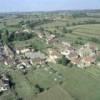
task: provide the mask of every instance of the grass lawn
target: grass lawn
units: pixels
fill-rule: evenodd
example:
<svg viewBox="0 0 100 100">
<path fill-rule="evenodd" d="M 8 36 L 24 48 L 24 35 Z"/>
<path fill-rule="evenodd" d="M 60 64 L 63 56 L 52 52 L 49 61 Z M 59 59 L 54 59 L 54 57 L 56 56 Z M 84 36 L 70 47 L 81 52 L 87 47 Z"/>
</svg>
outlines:
<svg viewBox="0 0 100 100">
<path fill-rule="evenodd" d="M 60 87 L 61 86 L 56 86 L 47 91 L 43 93 L 42 93 L 39 95 L 38 96 L 35 100 L 74 100 L 72 96 L 71 98 L 71 95 Z"/>
<path fill-rule="evenodd" d="M 0 100 L 16 100 L 16 98 L 14 94 L 10 91 L 6 91 L 5 93 L 0 96 Z"/>
<path fill-rule="evenodd" d="M 15 90 L 18 94 L 18 97 L 20 97 L 24 99 L 25 100 L 32 100 L 33 96 L 33 90 L 31 86 L 23 74 L 19 71 L 11 71 L 10 74 L 12 76 L 13 80 L 15 83 Z"/>
<path fill-rule="evenodd" d="M 63 85 L 62 84 L 63 89 L 64 89 L 69 92 L 71 96 L 76 100 L 99 100 L 100 98 L 100 94 L 99 96 L 100 92 L 100 81 L 99 77 L 95 76 L 94 78 L 94 74 L 89 73 L 88 70 L 90 69 L 85 69 L 87 70 L 83 69 L 83 70 L 78 68 L 73 67 L 73 68 L 66 67 L 66 68 L 60 65 L 56 65 L 54 66 L 53 64 L 53 69 L 54 67 L 57 71 L 58 69 L 58 72 L 62 73 L 65 79 Z M 93 73 L 96 71 L 92 72 L 94 71 L 91 72 Z"/>
</svg>

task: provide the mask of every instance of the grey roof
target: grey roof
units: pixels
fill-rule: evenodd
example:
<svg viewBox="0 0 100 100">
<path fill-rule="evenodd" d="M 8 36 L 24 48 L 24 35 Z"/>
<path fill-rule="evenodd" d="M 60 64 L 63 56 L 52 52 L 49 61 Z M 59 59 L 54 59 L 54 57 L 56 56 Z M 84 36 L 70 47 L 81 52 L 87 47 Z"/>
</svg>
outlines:
<svg viewBox="0 0 100 100">
<path fill-rule="evenodd" d="M 75 52 L 71 52 L 68 56 L 71 58 L 78 56 L 79 55 Z"/>
<path fill-rule="evenodd" d="M 41 59 L 45 59 L 45 55 L 39 51 L 40 52 L 31 52 L 25 53 L 25 56 L 32 59 L 37 59 L 37 58 Z"/>
</svg>

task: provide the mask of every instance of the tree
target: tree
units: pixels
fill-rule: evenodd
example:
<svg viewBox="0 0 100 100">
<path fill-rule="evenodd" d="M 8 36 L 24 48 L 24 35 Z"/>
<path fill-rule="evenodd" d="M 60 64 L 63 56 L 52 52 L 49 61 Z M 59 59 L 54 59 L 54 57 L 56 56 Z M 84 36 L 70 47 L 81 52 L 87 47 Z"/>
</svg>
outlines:
<svg viewBox="0 0 100 100">
<path fill-rule="evenodd" d="M 20 27 L 21 26 L 25 24 L 23 20 L 19 22 Z"/>
<path fill-rule="evenodd" d="M 58 63 L 64 65 L 65 65 L 69 64 L 70 60 L 69 60 L 63 55 L 61 59 L 58 60 Z"/>
<path fill-rule="evenodd" d="M 2 38 L 2 36 L 0 32 L 0 41 Z"/>
<path fill-rule="evenodd" d="M 11 33 L 8 39 L 9 43 L 10 42 L 14 41 L 15 37 L 15 33 Z"/>
<path fill-rule="evenodd" d="M 70 29 L 69 28 L 68 33 L 72 33 L 72 30 Z"/>
<path fill-rule="evenodd" d="M 8 44 L 9 33 L 7 29 L 5 29 L 3 34 L 1 36 L 2 40 L 4 44 Z"/>
<path fill-rule="evenodd" d="M 34 36 L 33 35 L 32 33 L 22 32 L 19 34 L 15 34 L 14 32 L 15 36 L 14 34 L 14 40 L 15 40 L 18 41 L 16 40 L 21 41 L 30 39 Z"/>
<path fill-rule="evenodd" d="M 38 84 L 37 85 L 36 83 L 35 88 L 38 89 L 39 94 L 40 93 L 45 91 L 45 89 Z"/>
<path fill-rule="evenodd" d="M 71 25 L 68 23 L 65 25 L 68 27 Z"/>
<path fill-rule="evenodd" d="M 7 25 L 7 22 L 3 22 L 3 24 L 6 28 Z"/>
<path fill-rule="evenodd" d="M 77 23 L 73 22 L 72 24 L 73 26 L 77 25 Z"/>
<path fill-rule="evenodd" d="M 63 33 L 67 33 L 68 31 L 66 27 L 63 27 L 63 31 L 62 29 Z"/>
<path fill-rule="evenodd" d="M 34 48 L 36 52 L 37 51 L 41 51 L 45 49 L 46 47 L 46 46 L 45 42 L 39 39 L 35 39 L 31 44 L 32 48 Z"/>
<path fill-rule="evenodd" d="M 41 26 L 39 30 L 42 32 L 44 32 L 44 28 L 42 27 Z"/>
</svg>

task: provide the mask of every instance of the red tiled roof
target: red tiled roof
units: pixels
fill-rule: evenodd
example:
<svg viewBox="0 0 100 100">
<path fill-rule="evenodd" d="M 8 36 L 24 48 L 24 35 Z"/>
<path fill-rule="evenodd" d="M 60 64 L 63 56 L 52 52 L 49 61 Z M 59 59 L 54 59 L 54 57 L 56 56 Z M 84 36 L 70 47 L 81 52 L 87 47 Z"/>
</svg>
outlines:
<svg viewBox="0 0 100 100">
<path fill-rule="evenodd" d="M 79 64 L 81 59 L 82 58 L 77 58 L 70 61 L 74 64 Z"/>
<path fill-rule="evenodd" d="M 95 57 L 87 56 L 83 58 L 83 61 L 87 62 L 91 62 L 91 63 L 95 61 Z"/>
</svg>

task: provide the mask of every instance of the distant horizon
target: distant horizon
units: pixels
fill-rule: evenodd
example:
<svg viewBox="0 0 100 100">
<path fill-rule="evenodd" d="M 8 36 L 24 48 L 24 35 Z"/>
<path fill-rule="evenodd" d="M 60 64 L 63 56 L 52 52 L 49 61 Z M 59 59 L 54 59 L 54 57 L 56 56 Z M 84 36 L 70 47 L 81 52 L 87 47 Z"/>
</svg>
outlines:
<svg viewBox="0 0 100 100">
<path fill-rule="evenodd" d="M 91 10 L 100 9 L 100 0 L 90 0 L 92 1 L 88 0 L 19 0 L 21 1 L 17 0 L 0 0 L 0 13 L 13 12 L 45 12 L 54 11 L 71 10 Z"/>
<path fill-rule="evenodd" d="M 36 13 L 41 12 L 53 12 L 66 11 L 91 11 L 100 10 L 100 9 L 71 9 L 65 10 L 67 9 L 62 10 L 58 9 L 60 10 L 54 10 L 42 11 L 11 11 L 7 12 L 9 11 L 5 12 L 0 12 L 1 13 L 27 13 L 34 12 L 32 13 L 38 12 Z"/>
</svg>

